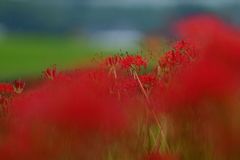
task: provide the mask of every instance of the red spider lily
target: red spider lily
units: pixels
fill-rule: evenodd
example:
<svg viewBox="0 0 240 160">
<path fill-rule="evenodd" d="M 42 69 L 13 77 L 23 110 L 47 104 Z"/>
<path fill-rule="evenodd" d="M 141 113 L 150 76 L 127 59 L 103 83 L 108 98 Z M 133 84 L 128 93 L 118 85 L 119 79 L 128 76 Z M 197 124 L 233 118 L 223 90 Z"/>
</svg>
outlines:
<svg viewBox="0 0 240 160">
<path fill-rule="evenodd" d="M 56 66 L 54 66 L 52 70 L 49 68 L 48 67 L 46 71 L 44 71 L 44 72 L 47 78 L 52 79 L 55 77 L 56 73 Z"/>
<path fill-rule="evenodd" d="M 8 94 L 9 93 L 13 93 L 14 92 L 13 87 L 9 84 L 4 83 L 0 83 L 0 93 L 1 93 L 5 94 L 4 93 Z"/>
<path fill-rule="evenodd" d="M 134 56 L 128 55 L 127 54 L 126 58 L 122 57 L 124 58 L 121 58 L 119 64 L 120 62 L 121 68 L 122 69 L 127 68 L 127 72 L 130 70 L 128 69 L 135 70 L 137 66 L 139 67 L 139 71 L 141 70 L 141 66 L 142 64 L 145 68 L 147 67 L 147 63 L 142 59 L 142 56 L 138 55 L 132 55 Z"/>
<path fill-rule="evenodd" d="M 111 68 L 109 72 L 109 76 L 112 71 L 115 77 L 116 79 L 117 77 L 116 71 L 116 67 L 119 63 L 119 61 L 120 57 L 117 55 L 113 56 L 115 57 L 107 57 L 100 65 L 101 67 L 106 66 L 111 66 Z"/>
<path fill-rule="evenodd" d="M 21 81 L 21 78 L 19 78 L 19 81 L 15 80 L 15 87 L 10 81 L 10 84 L 12 87 L 15 93 L 20 94 L 22 91 L 25 85 L 25 80 Z"/>
<path fill-rule="evenodd" d="M 188 44 L 186 40 L 185 39 L 184 37 L 181 41 L 177 42 L 176 40 L 172 40 L 171 38 L 170 43 L 170 45 L 176 50 L 187 50 Z"/>
<path fill-rule="evenodd" d="M 171 46 L 175 49 L 169 51 L 165 53 L 165 56 L 160 56 L 158 63 L 160 67 L 162 72 L 164 72 L 179 69 L 183 67 L 189 67 L 194 61 L 195 63 L 195 59 L 199 57 L 199 47 L 197 47 L 196 42 L 192 39 L 187 39 L 186 41 L 184 37 L 180 42 L 175 41 L 171 40 L 169 41 Z"/>
<path fill-rule="evenodd" d="M 115 57 L 107 57 L 100 65 L 101 67 L 106 66 L 116 67 L 119 63 L 119 58 L 121 58 L 117 55 L 113 56 Z"/>
</svg>

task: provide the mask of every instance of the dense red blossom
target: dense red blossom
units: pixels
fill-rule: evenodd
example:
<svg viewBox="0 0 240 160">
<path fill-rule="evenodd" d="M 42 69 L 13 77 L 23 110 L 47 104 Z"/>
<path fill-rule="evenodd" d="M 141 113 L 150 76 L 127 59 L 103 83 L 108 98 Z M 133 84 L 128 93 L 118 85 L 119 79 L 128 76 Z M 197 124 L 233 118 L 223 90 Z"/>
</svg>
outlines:
<svg viewBox="0 0 240 160">
<path fill-rule="evenodd" d="M 210 97 L 216 99 L 223 97 L 227 94 L 229 94 L 233 93 L 237 83 L 237 80 L 235 74 L 230 70 L 229 70 L 224 66 L 212 61 L 205 61 L 200 63 L 195 67 L 183 74 L 182 73 L 182 78 L 177 80 L 175 80 L 179 82 L 175 83 L 174 84 L 172 94 L 169 98 L 169 99 L 171 103 L 175 103 L 175 105 L 184 105 L 186 101 L 187 102 L 195 103 L 201 101 L 203 97 Z"/>
<path fill-rule="evenodd" d="M 190 38 L 186 40 L 184 37 L 180 42 L 179 40 L 179 42 L 173 39 L 170 39 L 169 42 L 171 47 L 172 45 L 173 49 L 171 50 L 166 52 L 164 56 L 159 55 L 158 62 L 159 67 L 160 65 L 160 75 L 165 74 L 169 72 L 173 72 L 178 70 L 179 69 L 187 68 L 191 66 L 191 65 L 195 63 L 195 60 L 200 58 L 200 49 L 195 40 L 194 40 Z"/>
<path fill-rule="evenodd" d="M 179 93 L 179 100 L 184 101 L 188 99 L 192 101 L 201 97 L 205 95 L 210 96 L 215 96 L 220 97 L 221 95 L 233 93 L 234 89 L 238 90 L 238 84 L 240 68 L 239 62 L 240 60 L 239 45 L 240 47 L 240 33 L 234 29 L 228 26 L 223 24 L 218 18 L 201 16 L 188 19 L 179 24 L 178 28 L 181 34 L 190 35 L 193 37 L 197 37 L 201 35 L 201 39 L 204 43 L 201 50 L 204 50 L 204 54 L 202 57 L 202 61 L 195 67 L 191 69 L 182 75 L 182 83 L 177 83 L 183 85 L 175 91 Z M 185 96 L 184 100 L 180 97 Z M 206 28 L 203 31 L 202 28 Z M 175 96 L 176 99 L 178 96 Z"/>
<path fill-rule="evenodd" d="M 125 69 L 126 68 L 128 72 L 129 70 L 130 69 L 135 69 L 137 65 L 139 67 L 139 71 L 141 70 L 141 66 L 144 66 L 145 68 L 147 67 L 147 63 L 142 59 L 142 56 L 138 55 L 128 55 L 124 58 L 123 56 L 120 60 L 121 69 Z"/>
<path fill-rule="evenodd" d="M 98 82 L 96 86 L 93 81 L 87 76 L 83 76 L 79 79 L 76 79 L 67 83 L 57 83 L 57 86 L 53 85 L 52 88 L 47 87 L 47 91 L 43 91 L 41 94 L 37 94 L 29 96 L 25 98 L 21 97 L 21 100 L 16 99 L 14 103 L 16 113 L 21 113 L 19 116 L 27 118 L 34 118 L 35 116 L 44 121 L 48 123 L 53 123 L 59 125 L 63 127 L 72 127 L 76 126 L 80 129 L 86 130 L 88 128 L 92 128 L 93 130 L 103 128 L 103 129 L 110 125 L 110 127 L 116 128 L 124 126 L 124 117 L 122 117 L 120 109 L 116 106 L 116 102 L 113 103 L 113 99 L 110 96 L 108 102 L 104 100 L 96 93 L 101 92 L 104 96 L 103 88 L 106 87 L 104 83 L 99 83 Z M 111 107 L 114 104 L 115 107 Z M 32 113 L 29 116 L 28 113 Z M 108 91 L 110 95 L 109 89 Z"/>
<path fill-rule="evenodd" d="M 240 56 L 239 52 L 240 46 L 239 48 L 240 40 L 240 31 L 233 26 L 228 26 L 230 25 L 225 24 L 218 18 L 213 16 L 205 15 L 201 15 L 197 17 L 191 17 L 187 18 L 176 26 L 179 33 L 184 36 L 190 36 L 195 38 L 203 44 L 203 49 L 205 53 L 205 58 L 210 60 L 217 61 L 220 63 L 225 63 L 223 64 L 227 67 L 231 67 L 230 69 L 238 72 L 240 69 L 239 64 Z"/>
<path fill-rule="evenodd" d="M 178 77 L 170 86 L 169 94 L 166 98 L 172 109 L 173 117 L 179 122 L 178 126 L 188 126 L 190 123 L 192 128 L 186 135 L 193 138 L 192 143 L 186 142 L 191 138 L 187 138 L 185 142 L 192 146 L 204 143 L 208 145 L 218 157 L 226 157 L 226 159 L 239 159 L 238 149 L 240 140 L 237 135 L 240 133 L 240 128 L 238 124 L 240 120 L 236 113 L 239 113 L 239 95 L 240 87 L 239 82 L 240 64 L 239 65 L 240 58 L 240 32 L 235 29 L 235 28 L 222 23 L 218 18 L 209 16 L 200 16 L 187 18 L 178 25 L 178 31 L 185 36 L 191 36 L 201 41 L 202 45 L 203 54 L 200 62 L 196 63 L 194 67 L 183 72 L 182 77 Z M 183 128 L 182 132 L 177 131 L 178 135 L 186 133 Z M 204 153 L 208 151 L 199 149 L 199 152 Z M 199 129 L 196 134 L 195 129 Z M 199 131 L 201 127 L 203 131 Z M 190 149 L 190 152 L 195 151 Z M 201 139 L 202 142 L 197 141 Z"/>
<path fill-rule="evenodd" d="M 218 17 L 210 15 L 206 15 L 202 14 L 203 15 L 192 16 L 186 17 L 178 23 L 173 27 L 178 34 L 182 36 L 190 37 L 194 37 L 195 38 L 203 44 L 212 43 L 213 42 L 212 39 L 208 39 L 209 37 L 213 38 L 213 37 L 217 38 L 218 37 L 220 38 L 220 36 L 218 36 L 219 33 L 218 34 L 219 30 L 221 32 L 226 31 L 227 24 L 224 24 L 222 20 Z M 232 32 L 233 30 L 233 28 L 229 29 L 228 30 Z M 223 37 L 220 39 L 223 40 Z"/>
<path fill-rule="evenodd" d="M 14 92 L 13 88 L 10 84 L 6 83 L 8 84 L 4 83 L 0 83 L 0 92 L 4 94 L 7 93 L 5 94 L 12 93 Z"/>
<path fill-rule="evenodd" d="M 114 83 L 113 78 L 109 77 L 106 73 L 99 70 L 100 71 L 71 74 L 70 81 L 62 81 L 55 78 L 55 79 L 48 82 L 43 85 L 34 92 L 27 94 L 26 93 L 14 98 L 11 107 L 11 111 L 18 120 L 17 126 L 14 121 L 9 134 L 4 140 L 0 148 L 0 152 L 3 158 L 8 159 L 22 159 L 23 157 L 27 159 L 32 159 L 36 158 L 43 159 L 45 158 L 54 159 L 65 156 L 65 141 L 67 141 L 71 149 L 67 154 L 78 159 L 82 157 L 85 158 L 90 156 L 97 157 L 92 155 L 92 151 L 101 153 L 98 154 L 104 154 L 100 150 L 105 148 L 107 146 L 106 142 L 113 138 L 111 135 L 117 136 L 129 130 L 129 124 L 123 109 L 118 101 L 118 99 L 113 97 L 110 88 L 110 82 Z M 98 148 L 98 143 L 105 144 L 100 148 Z M 91 149 L 91 150 L 84 148 L 88 145 Z"/>
</svg>

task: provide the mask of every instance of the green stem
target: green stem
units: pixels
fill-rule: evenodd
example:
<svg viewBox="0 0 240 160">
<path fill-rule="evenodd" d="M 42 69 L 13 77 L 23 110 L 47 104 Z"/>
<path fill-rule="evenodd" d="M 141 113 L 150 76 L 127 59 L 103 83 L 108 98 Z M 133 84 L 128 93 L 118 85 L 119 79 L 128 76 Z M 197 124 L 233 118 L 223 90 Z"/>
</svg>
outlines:
<svg viewBox="0 0 240 160">
<path fill-rule="evenodd" d="M 159 141 L 160 133 L 160 129 L 157 135 L 156 139 L 153 145 L 152 150 L 151 149 L 150 155 L 154 152 L 155 148 L 156 148 Z M 152 132 L 151 131 L 152 136 L 154 136 Z"/>
<path fill-rule="evenodd" d="M 160 130 L 162 137 L 163 140 L 166 146 L 168 153 L 170 153 L 170 150 L 165 137 L 161 126 L 159 121 L 155 113 L 156 112 L 152 112 L 154 116 L 154 117 L 156 120 L 158 126 Z"/>
<path fill-rule="evenodd" d="M 137 79 L 144 94 L 146 99 L 147 99 L 147 100 L 150 105 L 150 101 L 146 92 L 140 80 L 136 71 L 134 69 L 133 73 Z"/>
<path fill-rule="evenodd" d="M 161 126 L 157 117 L 157 116 L 153 110 L 152 111 L 152 112 L 159 128 L 163 139 L 164 144 L 165 143 L 168 153 L 170 153 L 170 150 L 165 137 Z M 133 73 L 137 79 L 144 94 L 149 105 L 151 104 L 147 94 L 140 80 L 136 71 L 134 69 Z M 148 111 L 148 106 L 147 109 Z"/>
</svg>

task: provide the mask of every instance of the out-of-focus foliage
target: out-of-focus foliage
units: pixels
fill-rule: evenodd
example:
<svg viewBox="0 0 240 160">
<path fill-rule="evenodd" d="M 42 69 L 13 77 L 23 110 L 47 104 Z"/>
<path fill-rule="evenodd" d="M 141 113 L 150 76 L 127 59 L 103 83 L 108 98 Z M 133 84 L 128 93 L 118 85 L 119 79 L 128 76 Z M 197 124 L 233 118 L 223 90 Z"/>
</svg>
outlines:
<svg viewBox="0 0 240 160">
<path fill-rule="evenodd" d="M 231 22 L 239 24 L 240 20 L 237 15 L 240 5 L 233 3 L 228 3 L 228 5 L 210 5 L 203 3 L 198 4 L 190 3 L 172 2 L 172 5 L 167 5 L 159 0 L 156 6 L 152 2 L 146 8 L 145 4 L 141 6 L 137 5 L 126 6 L 110 5 L 106 2 L 100 5 L 96 5 L 94 1 L 77 1 L 73 0 L 65 1 L 36 1 L 22 0 L 18 1 L 2 0 L 0 3 L 0 22 L 6 25 L 11 30 L 30 31 L 28 30 L 56 33 L 66 33 L 78 30 L 112 29 L 119 29 L 130 28 L 146 32 L 154 30 L 166 30 L 172 22 L 182 17 L 198 13 L 214 13 Z"/>
</svg>

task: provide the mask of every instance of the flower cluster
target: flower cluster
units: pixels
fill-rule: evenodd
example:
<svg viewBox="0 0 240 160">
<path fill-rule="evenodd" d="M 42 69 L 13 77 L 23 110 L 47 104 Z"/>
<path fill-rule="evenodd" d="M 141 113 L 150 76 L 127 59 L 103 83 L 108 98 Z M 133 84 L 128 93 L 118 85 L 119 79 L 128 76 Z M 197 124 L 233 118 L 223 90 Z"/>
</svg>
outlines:
<svg viewBox="0 0 240 160">
<path fill-rule="evenodd" d="M 201 50 L 200 49 L 196 41 L 192 38 L 188 38 L 187 41 L 184 37 L 182 40 L 178 42 L 178 41 L 174 39 L 170 39 L 169 41 L 170 45 L 173 49 L 169 51 L 166 52 L 164 56 L 163 56 L 159 54 L 158 62 L 159 66 L 157 67 L 160 68 L 156 70 L 157 74 L 162 76 L 170 73 L 175 72 L 184 68 L 192 67 L 190 66 L 193 64 L 195 64 L 196 59 L 200 59 Z"/>
<path fill-rule="evenodd" d="M 121 69 L 125 69 L 126 68 L 128 73 L 129 69 L 131 70 L 131 71 L 136 69 L 136 67 L 138 67 L 140 72 L 141 68 L 141 66 L 144 66 L 146 69 L 147 65 L 146 61 L 143 60 L 142 56 L 138 55 L 128 55 L 125 57 L 121 57 L 120 61 Z"/>
<path fill-rule="evenodd" d="M 14 92 L 13 88 L 10 84 L 6 83 L 0 83 L 0 93 L 3 94 L 9 94 L 10 92 L 10 94 Z"/>
<path fill-rule="evenodd" d="M 12 98 L 14 97 L 14 93 L 17 94 L 21 94 L 25 85 L 25 80 L 21 81 L 20 77 L 19 80 L 15 80 L 15 87 L 11 82 L 9 83 L 0 83 L 0 119 L 4 119 L 9 118 L 10 115 L 9 110 L 9 106 L 10 106 L 12 102 Z"/>
</svg>

